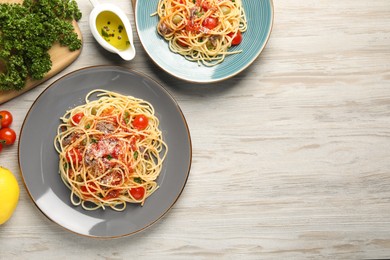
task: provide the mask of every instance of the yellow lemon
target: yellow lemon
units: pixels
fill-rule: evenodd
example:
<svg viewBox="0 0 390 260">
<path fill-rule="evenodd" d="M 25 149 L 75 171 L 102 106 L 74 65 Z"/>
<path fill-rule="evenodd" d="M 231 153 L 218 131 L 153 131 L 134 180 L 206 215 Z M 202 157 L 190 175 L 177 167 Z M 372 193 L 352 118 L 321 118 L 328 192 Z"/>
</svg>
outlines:
<svg viewBox="0 0 390 260">
<path fill-rule="evenodd" d="M 0 225 L 6 222 L 12 215 L 17 205 L 19 197 L 19 192 L 20 192 L 18 184 L 16 179 L 13 174 L 9 170 L 5 168 L 0 166 Z"/>
</svg>

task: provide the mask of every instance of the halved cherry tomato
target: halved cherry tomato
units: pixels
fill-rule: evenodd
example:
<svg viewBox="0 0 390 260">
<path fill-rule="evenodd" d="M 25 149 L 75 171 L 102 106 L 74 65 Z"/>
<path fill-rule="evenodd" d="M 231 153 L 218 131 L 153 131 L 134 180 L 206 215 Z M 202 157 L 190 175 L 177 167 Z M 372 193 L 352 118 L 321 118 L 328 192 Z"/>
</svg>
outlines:
<svg viewBox="0 0 390 260">
<path fill-rule="evenodd" d="M 84 114 L 81 112 L 78 113 L 72 116 L 72 125 L 78 125 L 83 117 L 84 117 Z"/>
<path fill-rule="evenodd" d="M 119 194 L 119 190 L 113 190 L 109 191 L 107 195 L 102 199 L 107 200 L 111 199 L 116 198 L 118 197 L 120 193 Z"/>
<path fill-rule="evenodd" d="M 68 162 L 79 163 L 82 161 L 82 155 L 79 149 L 75 148 L 73 148 L 67 152 L 66 155 L 66 159 Z"/>
<path fill-rule="evenodd" d="M 184 42 L 186 41 L 182 39 L 178 39 L 176 40 L 177 44 L 178 44 L 183 47 L 188 47 L 188 43 L 186 42 Z"/>
<path fill-rule="evenodd" d="M 205 27 L 211 30 L 215 28 L 218 24 L 218 19 L 213 17 L 208 17 L 206 18 L 205 18 L 202 24 Z"/>
<path fill-rule="evenodd" d="M 205 1 L 203 2 L 202 2 L 201 6 L 204 12 L 207 12 L 211 7 L 209 2 Z"/>
<path fill-rule="evenodd" d="M 227 35 L 230 37 L 234 37 L 232 41 L 232 45 L 234 46 L 235 45 L 239 45 L 242 41 L 242 33 L 239 31 L 238 30 L 236 36 L 234 36 L 234 33 L 231 33 Z"/>
<path fill-rule="evenodd" d="M 3 110 L 4 111 L 0 111 L 0 122 L 1 128 L 5 128 L 10 126 L 13 120 L 13 116 L 12 115 L 9 111 Z"/>
<path fill-rule="evenodd" d="M 81 188 L 80 188 L 83 193 L 87 193 L 91 192 L 93 193 L 97 191 L 97 185 L 95 183 L 91 182 L 87 184 L 89 189 L 89 192 L 86 186 L 81 186 Z"/>
<path fill-rule="evenodd" d="M 141 186 L 140 187 L 132 188 L 130 189 L 130 193 L 132 197 L 136 200 L 140 200 L 144 197 L 145 193 L 145 188 Z"/>
<path fill-rule="evenodd" d="M 131 139 L 130 143 L 130 147 L 132 151 L 136 151 L 137 149 L 136 143 L 138 138 L 135 136 L 134 135 Z"/>
<path fill-rule="evenodd" d="M 132 123 L 134 127 L 138 130 L 144 130 L 148 125 L 148 121 L 149 121 L 147 117 L 145 115 L 141 114 L 139 115 L 138 115 L 134 118 L 133 123 Z"/>
<path fill-rule="evenodd" d="M 15 142 L 16 138 L 16 134 L 15 131 L 10 128 L 6 127 L 8 128 L 4 128 L 0 129 L 0 142 L 3 142 L 1 143 L 7 145 L 11 145 Z"/>
</svg>

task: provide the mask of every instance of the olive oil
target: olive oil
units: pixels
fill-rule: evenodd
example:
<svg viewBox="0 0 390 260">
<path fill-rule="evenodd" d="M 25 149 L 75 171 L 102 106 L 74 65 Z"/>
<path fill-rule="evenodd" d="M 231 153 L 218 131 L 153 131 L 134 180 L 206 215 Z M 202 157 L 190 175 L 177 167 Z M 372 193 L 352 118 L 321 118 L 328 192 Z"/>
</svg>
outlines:
<svg viewBox="0 0 390 260">
<path fill-rule="evenodd" d="M 105 40 L 111 45 L 119 50 L 124 50 L 130 47 L 130 44 L 126 30 L 120 18 L 114 13 L 110 11 L 103 11 L 97 16 L 96 21 L 96 27 L 99 33 L 102 37 Z"/>
</svg>

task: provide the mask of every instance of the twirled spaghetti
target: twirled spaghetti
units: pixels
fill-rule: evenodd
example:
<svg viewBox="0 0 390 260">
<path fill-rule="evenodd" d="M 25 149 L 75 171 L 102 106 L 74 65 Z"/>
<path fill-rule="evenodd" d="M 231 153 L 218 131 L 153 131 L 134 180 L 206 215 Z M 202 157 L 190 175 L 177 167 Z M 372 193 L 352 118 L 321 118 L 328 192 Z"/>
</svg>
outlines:
<svg viewBox="0 0 390 260">
<path fill-rule="evenodd" d="M 143 205 L 145 201 L 158 187 L 156 180 L 159 175 L 168 150 L 166 143 L 162 139 L 162 134 L 159 128 L 159 121 L 151 104 L 143 100 L 104 90 L 94 90 L 86 95 L 86 104 L 78 106 L 66 112 L 59 127 L 54 142 L 55 148 L 59 154 L 59 167 L 62 180 L 71 191 L 70 199 L 75 206 L 80 205 L 87 210 L 109 207 L 119 211 L 124 210 L 127 203 L 139 203 Z M 91 96 L 97 94 L 98 100 L 90 100 Z"/>
<path fill-rule="evenodd" d="M 241 53 L 241 50 L 229 51 L 230 46 L 241 44 L 242 34 L 247 28 L 247 23 L 244 9 L 241 0 L 159 0 L 158 4 L 157 13 L 159 17 L 159 22 L 157 26 L 157 30 L 159 34 L 169 41 L 169 47 L 171 51 L 182 55 L 187 59 L 191 61 L 196 61 L 207 66 L 213 66 L 222 62 L 226 55 Z"/>
</svg>

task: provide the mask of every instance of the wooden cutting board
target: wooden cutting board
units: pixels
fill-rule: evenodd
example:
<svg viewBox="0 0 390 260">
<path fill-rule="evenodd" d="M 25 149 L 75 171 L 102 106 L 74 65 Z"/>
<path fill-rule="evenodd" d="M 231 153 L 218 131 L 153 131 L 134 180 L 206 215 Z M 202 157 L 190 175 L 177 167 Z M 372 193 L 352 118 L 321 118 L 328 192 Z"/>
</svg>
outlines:
<svg viewBox="0 0 390 260">
<path fill-rule="evenodd" d="M 49 51 L 50 57 L 51 55 L 52 66 L 51 70 L 48 72 L 42 80 L 35 80 L 27 79 L 25 87 L 21 90 L 17 91 L 0 91 L 0 104 L 10 100 L 28 91 L 37 86 L 41 83 L 52 77 L 64 69 L 74 61 L 75 61 L 81 52 L 81 49 L 74 51 L 69 51 L 67 47 L 63 47 L 56 43 Z M 76 21 L 73 21 L 74 30 L 78 34 L 80 39 L 82 39 L 81 32 Z M 22 3 L 24 0 L 0 0 L 0 3 Z"/>
</svg>

